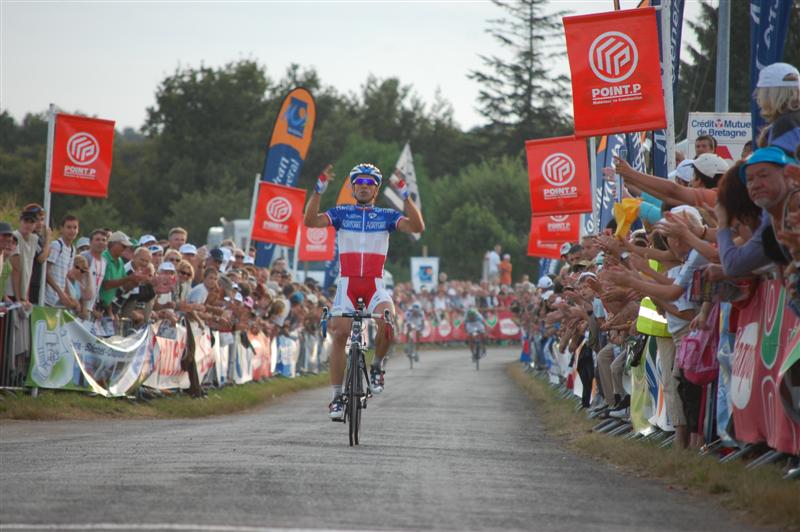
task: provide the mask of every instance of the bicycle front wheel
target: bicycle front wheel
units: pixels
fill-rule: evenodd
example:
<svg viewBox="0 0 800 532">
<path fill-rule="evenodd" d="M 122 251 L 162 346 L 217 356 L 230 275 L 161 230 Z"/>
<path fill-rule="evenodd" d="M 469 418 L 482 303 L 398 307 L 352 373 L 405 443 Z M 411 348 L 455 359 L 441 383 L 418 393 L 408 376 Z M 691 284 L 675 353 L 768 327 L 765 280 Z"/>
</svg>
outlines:
<svg viewBox="0 0 800 532">
<path fill-rule="evenodd" d="M 351 348 L 349 355 L 349 371 L 348 376 L 350 383 L 347 400 L 348 404 L 348 412 L 349 440 L 350 446 L 358 445 L 358 437 L 360 422 L 361 406 L 362 384 L 359 360 L 359 353 L 357 349 Z"/>
</svg>

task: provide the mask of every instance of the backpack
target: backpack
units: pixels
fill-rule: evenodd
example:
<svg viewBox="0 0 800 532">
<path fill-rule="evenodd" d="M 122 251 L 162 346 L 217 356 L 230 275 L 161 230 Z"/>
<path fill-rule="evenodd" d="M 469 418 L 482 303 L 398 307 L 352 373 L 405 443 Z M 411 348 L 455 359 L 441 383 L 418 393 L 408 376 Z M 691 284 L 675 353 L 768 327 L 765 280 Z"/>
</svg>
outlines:
<svg viewBox="0 0 800 532">
<path fill-rule="evenodd" d="M 719 302 L 713 305 L 707 321 L 707 328 L 705 329 L 691 331 L 687 336 L 683 338 L 677 351 L 675 363 L 683 372 L 685 378 L 691 383 L 697 385 L 707 384 L 715 380 L 718 376 L 719 366 L 717 355 L 719 340 Z"/>
</svg>

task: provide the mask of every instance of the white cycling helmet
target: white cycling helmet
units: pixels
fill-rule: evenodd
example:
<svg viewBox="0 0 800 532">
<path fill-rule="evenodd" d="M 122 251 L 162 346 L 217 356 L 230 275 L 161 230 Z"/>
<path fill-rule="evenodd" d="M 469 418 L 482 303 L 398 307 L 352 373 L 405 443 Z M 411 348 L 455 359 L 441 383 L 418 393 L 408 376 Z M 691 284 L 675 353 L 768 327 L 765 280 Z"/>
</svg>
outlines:
<svg viewBox="0 0 800 532">
<path fill-rule="evenodd" d="M 377 186 L 380 187 L 382 180 L 382 173 L 378 167 L 369 163 L 362 163 L 355 166 L 350 172 L 349 178 L 352 185 L 357 177 L 364 176 L 372 178 L 377 182 Z"/>
</svg>

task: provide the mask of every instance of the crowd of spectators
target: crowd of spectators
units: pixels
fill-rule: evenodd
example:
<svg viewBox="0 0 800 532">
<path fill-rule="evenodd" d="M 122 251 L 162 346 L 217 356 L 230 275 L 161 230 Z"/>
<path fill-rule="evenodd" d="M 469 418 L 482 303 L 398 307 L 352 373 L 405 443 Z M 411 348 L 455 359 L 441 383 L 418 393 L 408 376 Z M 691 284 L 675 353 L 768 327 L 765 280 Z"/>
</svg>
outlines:
<svg viewBox="0 0 800 532">
<path fill-rule="evenodd" d="M 787 290 L 787 308 L 800 316 L 800 161 L 800 74 L 792 65 L 776 63 L 761 70 L 755 97 L 767 122 L 754 147 L 747 145 L 740 159 L 731 163 L 715 154 L 716 140 L 707 136 L 698 139 L 695 158 L 683 160 L 669 176 L 654 176 L 635 171 L 624 161 L 615 157 L 615 168 L 604 169 L 607 180 L 621 174 L 625 185 L 624 196 L 637 199 L 636 222 L 629 227 L 625 220 L 613 220 L 602 233 L 562 246 L 563 268 L 540 279 L 533 298 L 534 316 L 529 330 L 536 339 L 534 351 L 551 348 L 574 354 L 572 360 L 583 387 L 582 406 L 601 416 L 626 417 L 630 404 L 621 380 L 628 355 L 642 352 L 644 336 L 655 337 L 667 413 L 675 430 L 675 440 L 680 447 L 699 447 L 717 437 L 713 430 L 705 430 L 701 421 L 704 397 L 698 380 L 675 362 L 689 335 L 718 338 L 719 348 L 732 352 L 735 338 L 738 304 L 747 301 L 761 279 L 781 279 Z M 800 414 L 800 364 L 795 364 L 788 375 L 792 406 Z M 601 392 L 591 404 L 593 383 Z"/>
<path fill-rule="evenodd" d="M 106 228 L 94 229 L 81 238 L 80 220 L 69 214 L 58 223 L 58 239 L 45 224 L 45 211 L 39 204 L 28 204 L 20 213 L 18 230 L 13 230 L 11 224 L 0 221 L 0 308 L 18 308 L 26 315 L 40 299 L 42 266 L 46 264 L 43 306 L 67 309 L 97 336 L 125 335 L 159 319 L 175 325 L 181 319 L 200 322 L 219 332 L 245 331 L 263 332 L 271 338 L 281 334 L 292 335 L 317 329 L 323 306 L 330 306 L 328 295 L 311 277 L 302 283 L 294 281 L 284 258 L 278 258 L 269 268 L 257 267 L 254 260 L 255 249 L 238 249 L 230 239 L 212 250 L 189 243 L 188 232 L 181 227 L 172 228 L 163 240 L 149 234 L 133 239 L 124 233 Z"/>
</svg>

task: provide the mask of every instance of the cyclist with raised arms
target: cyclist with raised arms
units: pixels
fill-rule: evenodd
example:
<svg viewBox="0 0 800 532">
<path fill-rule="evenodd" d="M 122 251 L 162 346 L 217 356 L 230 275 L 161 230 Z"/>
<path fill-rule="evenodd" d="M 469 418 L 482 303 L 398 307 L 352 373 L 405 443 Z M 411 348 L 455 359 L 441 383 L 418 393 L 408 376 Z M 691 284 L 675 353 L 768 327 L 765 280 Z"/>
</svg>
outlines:
<svg viewBox="0 0 800 532">
<path fill-rule="evenodd" d="M 333 165 L 328 165 L 319 177 L 304 216 L 304 222 L 307 227 L 335 227 L 337 234 L 341 277 L 337 284 L 337 292 L 333 303 L 332 314 L 355 311 L 358 298 L 366 302 L 366 312 L 382 314 L 387 309 L 394 315 L 392 298 L 383 286 L 383 269 L 388 250 L 389 234 L 396 230 L 408 233 L 421 233 L 425 229 L 421 213 L 411 199 L 406 183 L 394 174 L 389 180 L 404 202 L 404 213 L 391 209 L 374 206 L 383 179 L 381 171 L 373 164 L 363 163 L 354 167 L 349 174 L 356 205 L 338 205 L 323 213 L 319 212 L 320 198 L 334 178 Z M 329 418 L 336 420 L 343 418 L 342 389 L 345 365 L 345 348 L 350 332 L 351 318 L 333 317 L 331 325 L 333 343 L 330 359 L 330 370 L 333 399 L 329 406 Z M 377 334 L 376 351 L 370 371 L 370 387 L 373 393 L 380 393 L 384 387 L 383 361 L 392 340 L 384 334 Z M 384 320 L 377 320 L 378 331 L 384 331 Z"/>
</svg>

